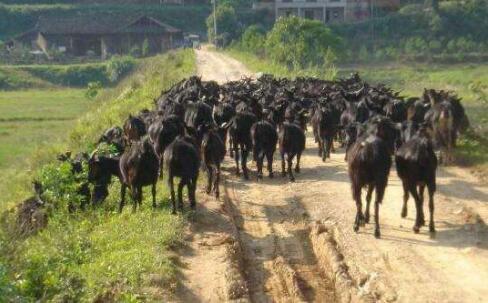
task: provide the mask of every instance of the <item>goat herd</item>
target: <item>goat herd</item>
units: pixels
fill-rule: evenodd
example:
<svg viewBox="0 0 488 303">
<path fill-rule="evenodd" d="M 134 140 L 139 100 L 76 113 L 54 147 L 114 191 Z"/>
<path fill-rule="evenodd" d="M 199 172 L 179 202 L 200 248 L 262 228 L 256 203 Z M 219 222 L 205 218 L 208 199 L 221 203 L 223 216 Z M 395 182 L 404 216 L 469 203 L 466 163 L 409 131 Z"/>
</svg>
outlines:
<svg viewBox="0 0 488 303">
<path fill-rule="evenodd" d="M 235 160 L 237 176 L 242 172 L 244 178 L 248 179 L 247 157 L 250 151 L 257 166 L 257 179 L 263 178 L 263 164 L 266 157 L 269 177 L 273 178 L 273 156 L 278 144 L 283 175 L 294 181 L 294 172 L 300 172 L 300 159 L 304 148 L 308 121 L 312 124 L 314 137 L 318 145 L 319 156 L 325 161 L 333 150 L 333 141 L 337 140 L 345 148 L 353 197 L 357 207 L 354 230 L 369 222 L 372 194 L 375 189 L 375 236 L 380 238 L 379 217 L 379 205 L 382 201 L 394 155 L 398 174 L 403 183 L 404 195 L 402 217 L 407 216 L 407 201 L 410 195 L 414 197 L 417 214 L 413 229 L 416 233 L 425 223 L 423 208 L 424 188 L 428 188 L 430 217 L 429 231 L 435 233 L 433 214 L 437 159 L 434 149 L 440 149 L 440 161 L 447 163 L 452 161 L 452 152 L 458 132 L 465 130 L 469 123 L 459 99 L 453 93 L 428 89 L 418 98 L 405 98 L 384 85 L 370 85 L 361 80 L 358 74 L 352 74 L 349 78 L 331 81 L 309 78 L 277 79 L 270 75 L 263 75 L 256 80 L 244 79 L 219 85 L 214 81 L 206 82 L 197 77 L 191 77 L 175 85 L 155 100 L 155 110 L 142 110 L 137 116 L 129 116 L 122 127 L 113 127 L 105 131 L 98 143 L 112 146 L 117 151 L 112 154 L 102 153 L 98 147 L 88 159 L 88 180 L 95 185 L 91 197 L 93 205 L 100 203 L 107 197 L 112 175 L 118 177 L 122 185 L 119 211 L 124 208 L 126 188 L 130 188 L 135 210 L 142 202 L 142 186 L 152 186 L 152 203 L 156 206 L 156 183 L 166 169 L 171 196 L 172 212 L 177 212 L 173 177 L 180 177 L 177 192 L 178 207 L 182 208 L 182 191 L 186 185 L 191 208 L 196 207 L 195 192 L 200 167 L 204 168 L 208 177 L 206 191 L 219 196 L 220 167 L 226 153 L 227 141 L 230 155 Z M 366 207 L 363 215 L 361 197 L 362 188 L 367 188 Z M 296 156 L 296 165 L 292 167 Z"/>
</svg>

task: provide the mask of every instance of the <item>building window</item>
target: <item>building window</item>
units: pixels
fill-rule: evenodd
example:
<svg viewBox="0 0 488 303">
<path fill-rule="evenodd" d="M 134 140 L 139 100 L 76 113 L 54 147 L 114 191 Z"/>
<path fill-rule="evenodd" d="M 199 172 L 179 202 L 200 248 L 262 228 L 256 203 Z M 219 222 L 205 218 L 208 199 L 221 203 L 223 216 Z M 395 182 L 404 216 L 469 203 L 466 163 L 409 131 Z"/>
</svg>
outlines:
<svg viewBox="0 0 488 303">
<path fill-rule="evenodd" d="M 314 11 L 309 9 L 308 10 L 304 10 L 304 18 L 307 19 L 312 19 L 313 21 L 314 17 Z"/>
</svg>

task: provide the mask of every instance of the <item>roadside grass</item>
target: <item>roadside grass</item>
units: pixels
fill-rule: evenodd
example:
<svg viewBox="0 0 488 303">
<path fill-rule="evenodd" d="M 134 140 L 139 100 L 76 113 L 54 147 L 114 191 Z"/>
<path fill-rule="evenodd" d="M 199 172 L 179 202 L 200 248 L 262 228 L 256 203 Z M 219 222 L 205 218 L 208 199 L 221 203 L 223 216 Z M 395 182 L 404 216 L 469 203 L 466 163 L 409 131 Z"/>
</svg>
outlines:
<svg viewBox="0 0 488 303">
<path fill-rule="evenodd" d="M 397 64 L 359 65 L 339 66 L 337 76 L 342 77 L 349 75 L 352 71 L 358 71 L 362 78 L 372 83 L 384 83 L 402 92 L 403 96 L 420 96 L 425 88 L 431 88 L 455 91 L 461 98 L 471 124 L 471 129 L 459 139 L 456 153 L 459 165 L 468 166 L 484 178 L 488 178 L 488 64 L 423 64 L 413 63 L 411 64 Z M 287 70 L 285 66 L 280 66 L 259 58 L 252 54 L 230 49 L 225 52 L 244 63 L 250 70 L 257 72 L 270 73 L 280 77 L 316 76 L 308 71 L 295 72 Z"/>
<path fill-rule="evenodd" d="M 244 63 L 249 69 L 255 72 L 261 72 L 276 75 L 274 76 L 281 77 L 291 78 L 298 77 L 315 77 L 329 79 L 335 75 L 337 70 L 334 67 L 329 70 L 323 70 L 316 68 L 311 68 L 300 70 L 289 70 L 286 66 L 274 63 L 250 53 L 244 52 L 234 48 L 230 48 L 223 51 L 226 52 L 225 53 Z"/>
<path fill-rule="evenodd" d="M 170 214 L 167 187 L 159 181 L 157 198 L 158 208 L 152 209 L 150 189 L 145 188 L 142 208 L 135 213 L 131 212 L 131 200 L 128 195 L 128 203 L 122 214 L 117 213 L 120 189 L 119 181 L 113 181 L 109 196 L 101 207 L 82 212 L 68 213 L 66 203 L 55 203 L 51 207 L 48 227 L 39 233 L 26 239 L 19 238 L 9 230 L 12 214 L 6 213 L 0 222 L 3 227 L 0 231 L 0 290 L 2 277 L 7 283 L 9 291 L 7 297 L 3 297 L 0 291 L 0 299 L 23 301 L 42 301 L 85 302 L 89 301 L 114 302 L 165 301 L 177 284 L 177 269 L 171 248 L 180 243 L 185 222 L 185 215 L 174 216 Z M 69 149 L 73 151 L 90 151 L 103 130 L 114 125 L 120 125 L 129 113 L 134 113 L 143 108 L 151 108 L 153 100 L 164 90 L 183 78 L 195 72 L 195 62 L 192 50 L 167 53 L 144 61 L 133 73 L 116 87 L 106 91 L 95 100 L 95 108 L 84 115 L 71 127 L 65 130 L 66 140 L 43 150 L 38 149 L 29 157 L 27 173 L 14 176 L 14 184 L 6 188 L 8 199 L 1 204 L 11 206 L 32 195 L 29 182 L 47 167 L 57 167 L 56 154 Z"/>
</svg>

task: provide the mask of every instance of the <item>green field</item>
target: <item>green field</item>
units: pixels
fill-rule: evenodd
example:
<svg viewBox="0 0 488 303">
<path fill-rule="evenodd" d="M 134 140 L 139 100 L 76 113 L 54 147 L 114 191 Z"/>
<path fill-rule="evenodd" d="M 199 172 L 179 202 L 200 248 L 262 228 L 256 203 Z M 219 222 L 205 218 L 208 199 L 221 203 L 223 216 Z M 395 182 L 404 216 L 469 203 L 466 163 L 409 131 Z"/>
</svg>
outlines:
<svg viewBox="0 0 488 303">
<path fill-rule="evenodd" d="M 0 92 L 0 169 L 9 167 L 13 165 L 18 161 L 22 162 L 28 155 L 32 153 L 37 146 L 48 145 L 54 142 L 67 139 L 67 129 L 73 126 L 73 121 L 79 117 L 90 108 L 90 101 L 84 97 L 84 91 L 72 89 L 58 89 L 56 90 L 33 90 Z"/>
</svg>

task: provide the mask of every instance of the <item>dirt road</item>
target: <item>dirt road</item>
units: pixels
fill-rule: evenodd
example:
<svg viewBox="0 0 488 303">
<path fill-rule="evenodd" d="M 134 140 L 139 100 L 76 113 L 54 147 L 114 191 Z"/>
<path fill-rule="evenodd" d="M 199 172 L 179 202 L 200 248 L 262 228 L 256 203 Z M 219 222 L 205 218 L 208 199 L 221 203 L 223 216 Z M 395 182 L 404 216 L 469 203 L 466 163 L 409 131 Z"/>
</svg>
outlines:
<svg viewBox="0 0 488 303">
<path fill-rule="evenodd" d="M 364 301 L 403 302 L 488 302 L 488 229 L 485 224 L 488 219 L 488 189 L 465 170 L 454 167 L 438 169 L 438 191 L 435 197 L 437 236 L 433 239 L 429 238 L 427 228 L 423 228 L 420 234 L 412 233 L 414 206 L 410 200 L 408 217 L 402 220 L 400 213 L 403 192 L 395 170 L 391 171 L 389 183 L 380 213 L 382 239 L 377 240 L 373 237 L 371 224 L 357 234 L 351 230 L 356 209 L 351 197 L 343 151 L 336 153 L 324 164 L 317 155 L 317 149 L 309 133 L 306 152 L 302 159 L 302 172 L 297 175 L 297 182 L 291 183 L 280 177 L 257 182 L 254 174 L 249 182 L 233 176 L 234 166 L 228 157 L 225 164 L 226 176 L 225 186 L 226 196 L 222 204 L 200 194 L 201 203 L 196 216 L 208 216 L 197 220 L 207 222 L 193 230 L 195 239 L 188 241 L 192 251 L 197 253 L 183 258 L 185 279 L 184 292 L 193 294 L 193 302 L 216 302 L 238 298 L 255 302 L 328 302 L 345 301 L 339 285 L 340 280 L 349 279 L 352 294 Z M 243 65 L 228 57 L 204 49 L 197 52 L 198 72 L 206 80 L 226 81 L 250 74 Z M 238 288 L 237 295 L 215 296 L 218 291 L 201 291 L 207 287 L 226 290 L 222 283 L 229 283 L 228 276 L 222 280 L 222 274 L 229 265 L 215 260 L 219 257 L 229 260 L 222 245 L 199 245 L 208 236 L 212 241 L 231 243 L 234 250 L 229 262 L 234 280 L 231 293 Z M 335 267 L 328 264 L 331 254 L 322 252 L 324 248 L 311 231 L 319 224 L 326 232 L 335 254 Z M 278 172 L 279 161 L 275 161 L 274 167 Z M 204 279 L 195 283 L 194 278 Z M 255 166 L 250 164 L 251 170 L 255 171 Z M 335 268 L 336 272 L 326 272 Z"/>
</svg>

